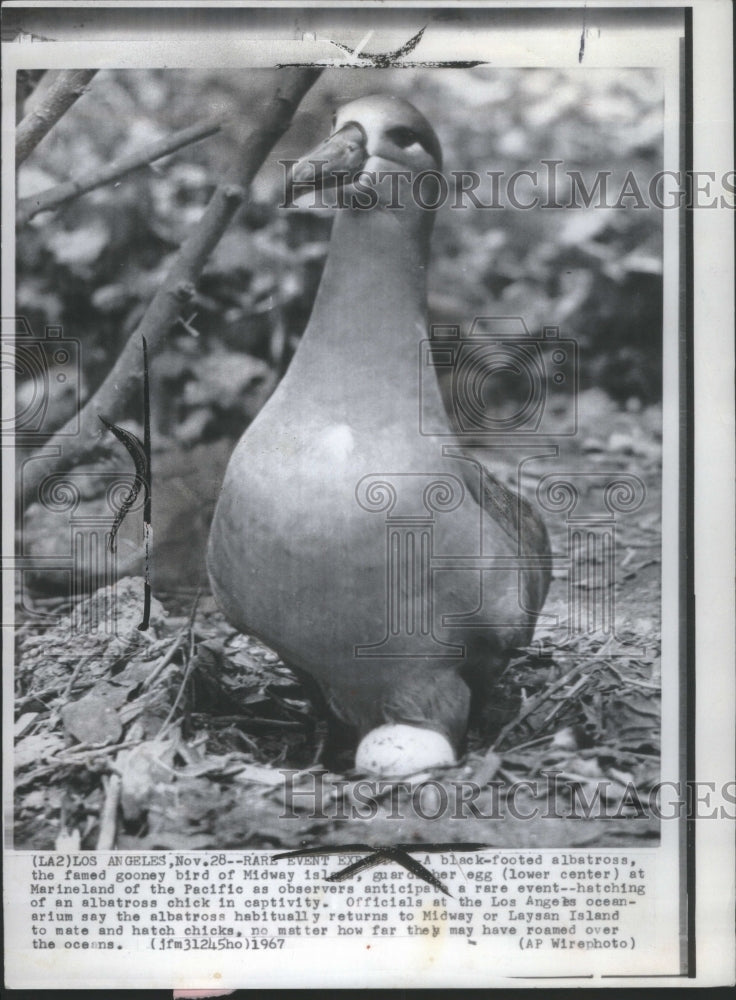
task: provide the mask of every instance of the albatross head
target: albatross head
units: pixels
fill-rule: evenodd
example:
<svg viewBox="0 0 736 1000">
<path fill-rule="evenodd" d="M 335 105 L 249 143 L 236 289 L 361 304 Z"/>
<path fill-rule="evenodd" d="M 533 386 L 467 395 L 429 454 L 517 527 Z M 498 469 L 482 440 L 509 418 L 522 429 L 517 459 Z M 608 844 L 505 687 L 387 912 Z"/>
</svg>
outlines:
<svg viewBox="0 0 736 1000">
<path fill-rule="evenodd" d="M 388 95 L 381 94 L 363 97 L 343 105 L 334 115 L 331 135 L 294 165 L 291 177 L 295 189 L 303 186 L 319 193 L 330 206 L 362 209 L 383 208 L 425 208 L 434 198 L 442 163 L 442 153 L 437 135 L 425 117 L 410 102 Z M 302 195 L 295 204 L 308 207 L 309 201 Z M 422 186 L 418 199 L 416 182 L 420 173 Z M 328 191 L 337 199 L 330 202 Z"/>
</svg>

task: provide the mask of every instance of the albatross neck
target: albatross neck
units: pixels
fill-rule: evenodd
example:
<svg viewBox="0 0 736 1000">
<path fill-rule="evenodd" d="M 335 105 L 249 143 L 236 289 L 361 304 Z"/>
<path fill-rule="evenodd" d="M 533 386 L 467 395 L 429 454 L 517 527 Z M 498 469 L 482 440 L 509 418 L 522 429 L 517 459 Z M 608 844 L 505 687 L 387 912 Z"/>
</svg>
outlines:
<svg viewBox="0 0 736 1000">
<path fill-rule="evenodd" d="M 350 395 L 388 383 L 401 384 L 403 393 L 415 397 L 418 390 L 420 340 L 427 338 L 426 279 L 432 218 L 416 210 L 395 211 L 376 209 L 367 211 L 339 209 L 332 233 L 329 253 L 309 323 L 289 371 L 289 376 L 316 379 L 312 388 L 331 397 Z"/>
</svg>

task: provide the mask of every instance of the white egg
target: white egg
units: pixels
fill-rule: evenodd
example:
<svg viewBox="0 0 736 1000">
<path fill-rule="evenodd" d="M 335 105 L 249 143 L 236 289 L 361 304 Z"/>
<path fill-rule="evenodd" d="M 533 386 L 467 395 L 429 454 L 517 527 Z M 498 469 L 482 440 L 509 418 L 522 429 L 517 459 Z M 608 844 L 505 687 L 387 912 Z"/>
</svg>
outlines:
<svg viewBox="0 0 736 1000">
<path fill-rule="evenodd" d="M 358 771 L 382 777 L 400 777 L 410 775 L 429 767 L 454 764 L 456 759 L 453 748 L 445 736 L 435 730 L 403 724 L 385 724 L 369 732 L 360 743 L 356 753 L 355 766 Z"/>
</svg>

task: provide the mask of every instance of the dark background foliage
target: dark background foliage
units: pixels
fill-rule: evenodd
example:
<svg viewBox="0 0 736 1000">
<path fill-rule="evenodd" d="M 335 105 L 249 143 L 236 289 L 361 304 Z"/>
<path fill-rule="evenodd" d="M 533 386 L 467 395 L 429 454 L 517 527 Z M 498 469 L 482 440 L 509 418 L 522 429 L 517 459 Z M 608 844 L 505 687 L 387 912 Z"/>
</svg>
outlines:
<svg viewBox="0 0 736 1000">
<path fill-rule="evenodd" d="M 28 621 L 19 629 L 17 783 L 16 842 L 45 848 L 75 827 L 84 846 L 95 846 L 104 797 L 98 757 L 68 756 L 68 743 L 102 744 L 111 759 L 124 728 L 135 752 L 119 751 L 123 821 L 115 844 L 135 848 L 297 843 L 316 837 L 325 844 L 394 836 L 389 823 L 312 825 L 306 816 L 286 830 L 272 788 L 282 762 L 308 768 L 319 754 L 321 724 L 279 657 L 248 636 L 235 635 L 206 599 L 193 603 L 192 592 L 205 591 L 204 547 L 213 505 L 232 446 L 284 373 L 308 319 L 329 244 L 331 218 L 281 207 L 285 174 L 278 160 L 298 158 L 326 135 L 334 105 L 364 94 L 387 91 L 409 98 L 432 121 L 442 142 L 446 171 L 543 171 L 542 160 L 561 160 L 560 171 L 580 171 L 590 188 L 597 171 L 609 171 L 613 201 L 630 170 L 644 187 L 662 164 L 662 88 L 658 74 L 643 70 L 476 70 L 328 70 L 306 96 L 292 127 L 261 169 L 250 198 L 207 262 L 194 295 L 153 360 L 154 581 L 154 608 L 151 631 L 139 633 L 141 580 L 119 584 L 116 599 L 140 645 L 121 650 L 116 637 L 89 635 L 82 649 L 66 618 L 51 631 L 38 628 L 41 611 L 65 606 L 49 572 L 24 577 L 37 591 L 22 598 Z M 662 271 L 661 215 L 627 201 L 622 208 L 438 211 L 429 284 L 431 321 L 468 330 L 475 316 L 521 317 L 533 337 L 551 325 L 580 346 L 579 434 L 560 443 L 560 468 L 633 472 L 646 486 L 646 504 L 619 525 L 620 568 L 600 586 L 615 589 L 618 653 L 606 649 L 598 635 L 564 636 L 569 606 L 568 569 L 556 573 L 545 610 L 551 623 L 537 628 L 538 656 L 514 659 L 498 690 L 513 720 L 497 753 L 471 733 L 468 773 L 482 786 L 499 771 L 509 781 L 560 766 L 593 789 L 606 776 L 614 806 L 628 781 L 646 790 L 658 777 L 659 678 Z M 19 196 L 35 193 L 215 114 L 226 122 L 220 133 L 32 221 L 17 233 L 17 308 L 40 338 L 49 324 L 80 342 L 84 398 L 89 398 L 111 368 L 218 184 L 222 182 L 275 82 L 273 71 L 100 71 L 85 94 L 34 151 L 18 173 Z M 69 518 L 34 505 L 24 513 L 22 551 L 37 556 L 67 554 Z M 104 451 L 79 470 L 85 514 L 110 518 L 99 473 L 112 468 L 130 472 L 130 456 L 107 434 Z M 125 520 L 118 542 L 121 572 L 140 574 L 144 566 L 139 510 Z M 534 827 L 502 823 L 476 833 L 499 844 L 543 843 Z M 73 391 L 52 377 L 47 429 L 61 425 L 78 403 Z M 602 823 L 595 834 L 611 843 L 656 835 L 646 822 L 637 834 L 624 810 L 618 826 Z M 590 826 L 572 823 L 543 833 L 567 844 L 590 843 Z M 509 375 L 492 383 L 501 408 L 524 389 Z M 111 418 L 140 434 L 141 399 Z M 554 551 L 565 551 L 567 524 L 549 516 Z M 452 839 L 456 832 L 432 825 L 433 839 Z M 580 588 L 596 593 L 595 566 Z M 19 376 L 20 407 L 33 387 Z M 572 400 L 566 398 L 555 415 L 566 422 Z M 24 109 L 43 96 L 44 80 Z M 513 719 L 523 689 L 526 709 Z"/>
<path fill-rule="evenodd" d="M 647 70 L 478 69 L 326 70 L 305 98 L 290 130 L 274 149 L 253 185 L 251 197 L 209 258 L 195 292 L 152 363 L 156 548 L 153 574 L 167 591 L 205 584 L 203 553 L 211 510 L 232 445 L 268 397 L 288 365 L 308 319 L 328 248 L 332 216 L 283 207 L 285 169 L 278 161 L 302 156 L 326 135 L 335 105 L 370 92 L 391 92 L 412 100 L 434 124 L 444 149 L 444 171 L 539 172 L 540 189 L 519 183 L 519 198 L 546 197 L 546 160 L 560 160 L 558 198 L 563 205 L 571 195 L 566 173 L 577 170 L 591 190 L 598 170 L 608 172 L 609 203 L 614 203 L 630 170 L 643 190 L 662 163 L 662 87 L 658 73 Z M 116 159 L 178 129 L 214 116 L 224 120 L 221 132 L 34 220 L 17 235 L 17 308 L 40 337 L 46 325 L 62 325 L 65 336 L 80 341 L 84 398 L 89 398 L 109 370 L 166 275 L 182 241 L 197 226 L 215 186 L 227 176 L 243 137 L 258 123 L 276 72 L 158 70 L 98 72 L 89 90 L 59 122 L 19 171 L 18 194 L 23 197 Z M 520 317 L 534 338 L 548 325 L 579 344 L 579 442 L 604 451 L 618 411 L 627 416 L 626 433 L 658 438 L 660 429 L 662 302 L 661 212 L 637 208 L 633 197 L 621 199 L 621 207 L 518 209 L 510 208 L 502 184 L 501 209 L 453 208 L 453 196 L 436 215 L 429 283 L 430 322 L 457 325 L 466 334 L 475 316 Z M 495 405 L 515 407 L 527 389 L 526 380 L 506 371 L 491 381 Z M 59 531 L 30 515 L 24 528 L 35 554 L 55 554 Z M 75 407 L 75 394 L 52 378 L 47 428 L 61 425 Z M 127 547 L 133 573 L 141 570 L 140 527 L 129 518 Z M 142 409 L 140 398 L 110 418 L 139 431 Z M 126 469 L 129 461 L 118 447 L 110 459 Z M 491 201 L 490 188 L 483 183 L 478 192 L 484 205 Z M 43 97 L 44 79 L 23 110 Z M 32 387 L 18 381 L 20 404 Z"/>
<path fill-rule="evenodd" d="M 263 400 L 256 386 L 269 388 L 282 372 L 305 325 L 324 261 L 331 219 L 279 207 L 284 173 L 277 160 L 301 155 L 326 133 L 334 106 L 357 95 L 380 91 L 402 94 L 415 102 L 436 126 L 444 149 L 446 170 L 540 171 L 544 159 L 562 160 L 560 171 L 579 170 L 590 187 L 597 170 L 611 171 L 609 187 L 614 201 L 627 171 L 633 170 L 642 187 L 661 165 L 662 111 L 660 78 L 652 71 L 474 70 L 401 71 L 335 70 L 326 72 L 303 103 L 296 122 L 260 174 L 250 202 L 218 246 L 201 279 L 188 317 L 193 320 L 170 331 L 167 350 L 157 360 L 157 431 L 187 444 L 239 433 Z M 269 71 L 151 71 L 100 72 L 90 91 L 54 129 L 19 173 L 19 194 L 29 194 L 215 113 L 228 116 L 225 131 L 76 201 L 54 214 L 37 217 L 18 237 L 18 308 L 38 333 L 47 324 L 62 324 L 66 335 L 81 340 L 87 394 L 95 390 L 135 325 L 183 238 L 197 222 L 215 185 L 224 177 L 236 153 L 236 140 L 255 122 L 274 75 Z M 543 325 L 555 325 L 581 345 L 581 389 L 597 385 L 621 403 L 633 397 L 646 404 L 660 398 L 661 314 L 661 222 L 658 211 L 637 209 L 630 198 L 617 209 L 480 210 L 443 208 L 437 215 L 430 282 L 432 318 L 466 327 L 475 315 L 521 316 L 535 336 Z M 563 177 L 561 200 L 569 193 Z"/>
</svg>

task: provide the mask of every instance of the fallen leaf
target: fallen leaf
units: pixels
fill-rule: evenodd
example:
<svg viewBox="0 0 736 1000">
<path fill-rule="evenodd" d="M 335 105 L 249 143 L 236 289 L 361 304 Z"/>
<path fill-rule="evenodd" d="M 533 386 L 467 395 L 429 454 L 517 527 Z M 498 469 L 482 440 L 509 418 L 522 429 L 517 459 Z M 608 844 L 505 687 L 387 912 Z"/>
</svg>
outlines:
<svg viewBox="0 0 736 1000">
<path fill-rule="evenodd" d="M 79 742 L 93 744 L 116 743 L 122 734 L 123 727 L 117 711 L 106 698 L 91 694 L 67 705 L 62 709 L 61 716 L 65 731 Z"/>
</svg>

